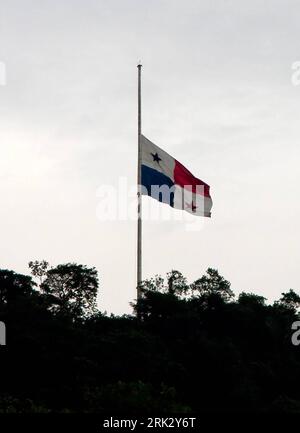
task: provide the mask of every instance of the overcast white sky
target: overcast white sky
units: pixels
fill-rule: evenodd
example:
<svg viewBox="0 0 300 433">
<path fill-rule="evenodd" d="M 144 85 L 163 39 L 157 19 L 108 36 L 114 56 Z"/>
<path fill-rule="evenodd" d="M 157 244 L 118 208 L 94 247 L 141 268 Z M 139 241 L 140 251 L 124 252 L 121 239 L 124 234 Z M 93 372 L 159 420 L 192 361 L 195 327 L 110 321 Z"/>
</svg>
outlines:
<svg viewBox="0 0 300 433">
<path fill-rule="evenodd" d="M 230 281 L 235 292 L 250 291 L 263 295 L 271 301 L 290 288 L 299 290 L 299 222 L 300 218 L 299 185 L 300 87 L 291 85 L 292 63 L 300 59 L 300 2 L 284 0 L 183 1 L 97 0 L 2 0 L 0 7 L 0 60 L 6 64 L 7 86 L 0 86 L 0 198 L 0 266 L 28 274 L 28 260 L 47 259 L 52 265 L 72 261 L 97 267 L 101 282 L 99 302 L 101 310 L 117 313 L 131 312 L 129 304 L 135 296 L 135 223 L 131 221 L 100 222 L 97 218 L 97 188 L 104 184 L 116 185 L 120 176 L 125 176 L 131 184 L 135 182 L 137 154 L 137 61 L 141 58 L 143 65 L 143 131 L 145 135 L 185 165 L 197 176 L 209 183 L 214 204 L 212 218 L 203 220 L 203 230 L 196 232 L 188 231 L 182 221 L 144 222 L 144 278 L 178 268 L 192 281 L 203 274 L 207 267 L 215 267 Z"/>
</svg>

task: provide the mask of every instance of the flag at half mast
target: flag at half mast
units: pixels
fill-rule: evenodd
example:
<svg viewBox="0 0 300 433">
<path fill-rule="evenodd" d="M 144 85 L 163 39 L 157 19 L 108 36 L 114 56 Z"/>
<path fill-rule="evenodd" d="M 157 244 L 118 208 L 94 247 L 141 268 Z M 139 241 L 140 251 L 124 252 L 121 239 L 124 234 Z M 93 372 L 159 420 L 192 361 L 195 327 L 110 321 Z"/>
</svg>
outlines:
<svg viewBox="0 0 300 433">
<path fill-rule="evenodd" d="M 147 195 L 176 209 L 184 210 L 194 215 L 207 217 L 211 217 L 212 200 L 210 196 L 210 187 L 204 182 L 192 175 L 181 163 L 150 141 L 145 136 L 141 135 L 141 191 L 143 195 Z"/>
</svg>

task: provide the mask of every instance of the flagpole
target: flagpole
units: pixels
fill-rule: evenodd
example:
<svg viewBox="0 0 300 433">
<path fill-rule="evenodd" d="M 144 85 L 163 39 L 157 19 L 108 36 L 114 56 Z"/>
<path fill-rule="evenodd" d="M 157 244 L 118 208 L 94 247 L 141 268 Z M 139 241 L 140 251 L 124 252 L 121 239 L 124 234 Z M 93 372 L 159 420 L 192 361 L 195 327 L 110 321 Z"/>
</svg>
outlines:
<svg viewBox="0 0 300 433">
<path fill-rule="evenodd" d="M 142 199 L 140 187 L 141 185 L 141 70 L 142 66 L 140 63 L 137 65 L 138 71 L 138 161 L 137 176 L 138 194 L 137 192 L 138 200 L 138 206 L 137 213 L 138 211 L 137 228 L 137 300 L 139 300 L 141 295 L 140 290 L 140 284 L 142 280 Z"/>
</svg>

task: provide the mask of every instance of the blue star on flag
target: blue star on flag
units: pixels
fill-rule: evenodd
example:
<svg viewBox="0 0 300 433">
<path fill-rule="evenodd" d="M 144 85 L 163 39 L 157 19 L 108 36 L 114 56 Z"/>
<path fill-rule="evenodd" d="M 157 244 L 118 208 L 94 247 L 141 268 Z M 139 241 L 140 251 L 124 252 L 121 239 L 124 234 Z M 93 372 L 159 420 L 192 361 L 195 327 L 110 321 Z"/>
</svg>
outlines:
<svg viewBox="0 0 300 433">
<path fill-rule="evenodd" d="M 160 161 L 162 160 L 159 156 L 157 152 L 155 154 L 151 153 L 152 157 L 153 157 L 153 161 L 157 162 L 159 164 Z"/>
</svg>

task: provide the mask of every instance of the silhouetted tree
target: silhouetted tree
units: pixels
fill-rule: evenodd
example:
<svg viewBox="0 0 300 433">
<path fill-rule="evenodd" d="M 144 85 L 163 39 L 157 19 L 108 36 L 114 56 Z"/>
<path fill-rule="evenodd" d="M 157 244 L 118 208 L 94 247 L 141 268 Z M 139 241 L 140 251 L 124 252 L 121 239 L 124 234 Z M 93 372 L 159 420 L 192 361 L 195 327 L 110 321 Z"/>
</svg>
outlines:
<svg viewBox="0 0 300 433">
<path fill-rule="evenodd" d="M 67 314 L 75 318 L 80 318 L 91 314 L 95 312 L 97 291 L 98 287 L 98 278 L 96 269 L 72 263 L 62 264 L 50 269 L 46 272 L 46 276 L 40 287 L 42 293 L 48 296 L 51 306 L 51 310 L 56 313 L 60 313 Z"/>
<path fill-rule="evenodd" d="M 265 304 L 266 298 L 262 296 L 257 295 L 252 293 L 249 293 L 241 292 L 238 298 L 238 303 L 241 305 L 248 305 L 253 306 L 257 305 L 264 306 Z"/>
<path fill-rule="evenodd" d="M 186 279 L 181 272 L 176 270 L 171 270 L 173 271 L 168 272 L 166 276 L 166 283 L 164 278 L 157 274 L 154 278 L 146 279 L 142 281 L 141 286 L 142 292 L 149 291 L 164 293 L 168 293 L 172 295 L 180 296 L 185 294 L 189 291 L 189 286 Z"/>
<path fill-rule="evenodd" d="M 168 293 L 171 294 L 178 295 L 182 295 L 186 294 L 189 288 L 189 286 L 186 279 L 182 274 L 182 273 L 176 270 L 173 270 L 167 274 L 168 288 Z"/>
<path fill-rule="evenodd" d="M 45 260 L 40 261 L 34 260 L 36 261 L 30 261 L 28 265 L 31 271 L 31 273 L 33 276 L 38 278 L 39 280 L 40 286 L 42 283 L 44 278 L 46 277 L 47 271 L 49 267 L 49 263 Z"/>
<path fill-rule="evenodd" d="M 287 292 L 282 294 L 281 298 L 276 303 L 277 306 L 281 306 L 281 307 L 297 312 L 300 307 L 300 297 L 296 292 L 291 289 Z"/>
<path fill-rule="evenodd" d="M 205 275 L 195 281 L 191 286 L 192 292 L 197 295 L 201 297 L 206 297 L 213 294 L 218 295 L 225 301 L 229 301 L 234 297 L 234 293 L 230 288 L 231 284 L 220 275 L 216 269 L 208 268 Z"/>
<path fill-rule="evenodd" d="M 156 275 L 156 276 L 149 279 L 146 279 L 142 281 L 140 285 L 141 291 L 143 293 L 147 292 L 145 291 L 150 291 L 164 293 L 166 289 L 165 285 L 164 280 L 160 275 Z"/>
<path fill-rule="evenodd" d="M 21 297 L 26 297 L 33 293 L 34 284 L 31 277 L 20 274 L 15 273 L 14 271 L 6 270 L 0 270 L 0 306 L 3 306 L 10 302 L 10 303 Z"/>
</svg>

